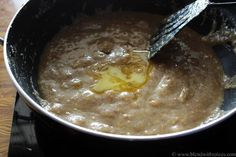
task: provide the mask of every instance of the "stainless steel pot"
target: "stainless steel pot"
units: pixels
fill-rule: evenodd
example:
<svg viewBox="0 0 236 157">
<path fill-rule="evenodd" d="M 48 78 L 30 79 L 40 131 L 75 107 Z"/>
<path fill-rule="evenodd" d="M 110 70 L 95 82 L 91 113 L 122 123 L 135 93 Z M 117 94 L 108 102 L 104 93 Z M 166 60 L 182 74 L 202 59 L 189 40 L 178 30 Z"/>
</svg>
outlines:
<svg viewBox="0 0 236 157">
<path fill-rule="evenodd" d="M 94 14 L 96 10 L 106 10 L 108 9 L 114 11 L 118 10 L 141 11 L 155 13 L 168 14 L 174 11 L 174 9 L 185 5 L 184 1 L 178 1 L 172 4 L 173 1 L 154 0 L 150 1 L 142 0 L 102 0 L 98 1 L 94 0 L 30 0 L 16 13 L 9 26 L 4 39 L 4 58 L 7 70 L 11 78 L 19 93 L 26 103 L 32 110 L 41 115 L 50 119 L 66 128 L 71 129 L 75 131 L 102 137 L 114 139 L 129 140 L 157 140 L 184 136 L 195 133 L 213 126 L 223 121 L 233 115 L 236 111 L 236 89 L 225 90 L 225 97 L 222 109 L 226 111 L 226 114 L 208 123 L 195 128 L 175 133 L 161 135 L 143 136 L 120 135 L 98 132 L 72 124 L 54 115 L 42 108 L 36 95 L 37 91 L 37 72 L 39 57 L 45 44 L 64 26 L 71 23 L 74 17 L 79 16 L 81 12 L 89 15 Z M 203 34 L 207 34 L 211 29 L 212 24 L 216 21 L 219 25 L 223 22 L 227 24 L 229 27 L 236 28 L 235 7 L 231 6 L 228 8 L 209 8 L 188 26 Z M 226 74 L 232 76 L 236 74 L 236 56 L 233 52 L 233 47 L 227 44 L 223 44 L 213 47 L 221 60 Z M 3 39 L 0 40 L 3 44 Z"/>
</svg>

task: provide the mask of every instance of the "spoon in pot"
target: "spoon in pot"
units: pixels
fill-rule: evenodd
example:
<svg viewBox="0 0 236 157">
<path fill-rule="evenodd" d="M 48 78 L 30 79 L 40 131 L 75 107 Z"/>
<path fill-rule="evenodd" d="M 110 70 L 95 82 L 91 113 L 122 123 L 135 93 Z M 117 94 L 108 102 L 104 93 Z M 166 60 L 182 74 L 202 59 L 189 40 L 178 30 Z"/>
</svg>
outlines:
<svg viewBox="0 0 236 157">
<path fill-rule="evenodd" d="M 177 33 L 195 17 L 199 15 L 208 5 L 217 5 L 232 4 L 236 4 L 236 2 L 212 2 L 208 0 L 196 0 L 196 1 L 186 6 L 182 9 L 173 14 L 164 20 L 163 22 L 156 33 L 152 36 L 150 43 L 150 47 L 148 53 L 148 58 L 150 59 L 156 55 L 160 50 L 163 46 L 165 46 L 168 42 L 172 40 Z"/>
</svg>

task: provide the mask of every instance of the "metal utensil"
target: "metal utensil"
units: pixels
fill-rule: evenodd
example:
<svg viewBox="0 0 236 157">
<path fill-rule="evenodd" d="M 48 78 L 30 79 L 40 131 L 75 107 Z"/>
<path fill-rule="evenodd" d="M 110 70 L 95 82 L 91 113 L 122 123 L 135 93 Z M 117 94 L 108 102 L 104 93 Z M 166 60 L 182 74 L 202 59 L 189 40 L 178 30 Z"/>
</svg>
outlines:
<svg viewBox="0 0 236 157">
<path fill-rule="evenodd" d="M 165 46 L 168 42 L 172 40 L 177 33 L 195 17 L 199 15 L 208 5 L 217 5 L 232 4 L 236 4 L 236 2 L 217 2 L 219 3 L 208 1 L 210 0 L 196 0 L 196 1 L 186 6 L 182 9 L 173 14 L 164 20 L 162 24 L 159 28 L 157 32 L 153 35 L 151 39 L 148 57 L 149 59 L 156 55 L 160 50 L 163 46 Z"/>
</svg>

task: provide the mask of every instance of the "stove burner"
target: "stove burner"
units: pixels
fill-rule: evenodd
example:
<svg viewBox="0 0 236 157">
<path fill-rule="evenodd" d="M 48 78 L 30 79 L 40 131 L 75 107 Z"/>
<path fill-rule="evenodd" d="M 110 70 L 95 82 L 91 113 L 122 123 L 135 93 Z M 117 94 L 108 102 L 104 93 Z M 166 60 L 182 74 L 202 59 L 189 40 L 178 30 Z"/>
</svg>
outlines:
<svg viewBox="0 0 236 157">
<path fill-rule="evenodd" d="M 235 115 L 216 126 L 200 132 L 188 136 L 171 139 L 156 141 L 141 141 L 137 142 L 106 139 L 76 132 L 68 129 L 46 118 L 34 113 L 26 106 L 21 98 L 17 94 L 15 105 L 11 136 L 10 141 L 8 157 L 40 157 L 63 156 L 73 156 L 86 153 L 87 155 L 97 153 L 101 153 L 107 155 L 111 155 L 110 152 L 118 154 L 119 153 L 132 153 L 133 155 L 143 153 L 161 154 L 165 153 L 170 156 L 174 153 L 195 153 L 208 152 L 215 153 L 226 152 L 228 153 L 235 152 L 234 143 L 236 139 L 236 115 Z"/>
</svg>

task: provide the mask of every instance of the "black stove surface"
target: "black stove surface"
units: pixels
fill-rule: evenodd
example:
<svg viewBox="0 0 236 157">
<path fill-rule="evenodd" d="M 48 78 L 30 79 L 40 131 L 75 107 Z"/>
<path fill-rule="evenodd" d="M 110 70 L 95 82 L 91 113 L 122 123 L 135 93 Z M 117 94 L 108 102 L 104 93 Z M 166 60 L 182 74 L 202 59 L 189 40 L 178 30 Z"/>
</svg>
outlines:
<svg viewBox="0 0 236 157">
<path fill-rule="evenodd" d="M 88 154 L 105 155 L 113 156 L 114 155 L 132 153 L 132 155 L 139 155 L 143 153 L 148 154 L 148 156 L 161 154 L 165 153 L 166 156 L 183 156 L 185 154 L 194 156 L 199 155 L 205 155 L 201 153 L 206 153 L 206 155 L 210 153 L 232 153 L 233 151 L 236 157 L 236 145 L 234 144 L 236 139 L 236 114 L 220 124 L 203 131 L 188 136 L 156 141 L 123 141 L 100 138 L 66 129 L 64 127 L 40 117 L 28 108 L 19 96 L 17 96 L 15 105 L 11 136 L 10 141 L 8 157 L 35 157 L 64 156 L 68 157 L 81 156 L 85 156 L 84 153 Z"/>
</svg>

